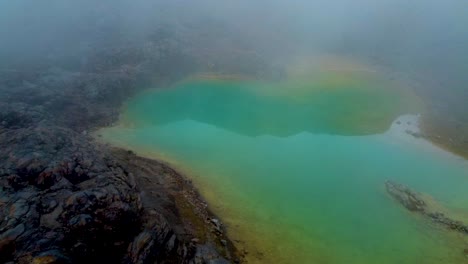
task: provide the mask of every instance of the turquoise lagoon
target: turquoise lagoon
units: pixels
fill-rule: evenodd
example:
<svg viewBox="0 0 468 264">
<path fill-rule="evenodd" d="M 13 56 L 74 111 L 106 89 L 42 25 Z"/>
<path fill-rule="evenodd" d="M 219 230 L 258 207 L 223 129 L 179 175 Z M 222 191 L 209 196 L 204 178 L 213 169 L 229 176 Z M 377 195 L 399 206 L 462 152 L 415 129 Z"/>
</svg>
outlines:
<svg viewBox="0 0 468 264">
<path fill-rule="evenodd" d="M 395 120 L 399 115 L 421 111 L 412 94 L 384 85 L 375 78 L 350 78 L 338 81 L 331 75 L 322 79 L 303 81 L 288 81 L 272 84 L 261 82 L 233 80 L 190 80 L 171 87 L 148 90 L 129 101 L 124 108 L 119 126 L 99 130 L 102 139 L 115 145 L 133 150 L 143 155 L 166 160 L 192 179 L 213 210 L 225 223 L 230 236 L 239 249 L 248 251 L 246 259 L 247 263 L 464 263 L 468 261 L 463 251 L 468 245 L 468 240 L 460 234 L 446 230 L 417 215 L 410 213 L 385 193 L 384 182 L 388 179 L 402 183 L 430 196 L 446 209 L 451 211 L 464 220 L 468 206 L 468 162 L 433 146 L 424 140 L 413 138 L 398 130 Z"/>
</svg>

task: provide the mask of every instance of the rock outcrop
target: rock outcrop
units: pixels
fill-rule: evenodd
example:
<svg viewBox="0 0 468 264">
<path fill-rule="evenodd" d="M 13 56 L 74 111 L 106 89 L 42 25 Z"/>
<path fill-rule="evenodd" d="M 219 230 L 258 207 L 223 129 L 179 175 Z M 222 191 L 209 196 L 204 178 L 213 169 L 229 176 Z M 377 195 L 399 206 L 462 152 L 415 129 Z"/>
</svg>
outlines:
<svg viewBox="0 0 468 264">
<path fill-rule="evenodd" d="M 411 211 L 425 212 L 426 204 L 422 198 L 416 193 L 406 186 L 401 184 L 395 183 L 390 181 L 386 181 L 385 184 L 387 192 L 395 199 L 399 202 L 406 208 Z"/>
<path fill-rule="evenodd" d="M 76 261 L 99 260 L 103 252 L 125 252 L 128 242 L 140 228 L 139 218 L 141 202 L 137 192 L 128 182 L 128 173 L 115 161 L 107 150 L 93 143 L 89 138 L 69 129 L 49 126 L 47 127 L 30 127 L 15 129 L 5 129 L 0 132 L 0 144 L 3 148 L 0 154 L 0 179 L 2 190 L 0 209 L 1 218 L 0 223 L 0 250 L 3 261 L 14 260 L 19 263 L 31 263 L 38 257 L 42 258 L 51 254 L 60 259 L 72 259 Z M 119 254 L 114 253 L 104 258 L 118 263 Z"/>
<path fill-rule="evenodd" d="M 16 71 L 0 73 L 0 207 L 0 263 L 181 263 L 221 263 L 235 260 L 235 250 L 230 243 L 224 244 L 220 242 L 228 240 L 208 220 L 213 217 L 203 201 L 187 181 L 175 171 L 160 162 L 141 158 L 127 151 L 114 149 L 99 143 L 91 137 L 89 131 L 96 127 L 108 125 L 117 120 L 119 107 L 123 101 L 137 91 L 137 82 L 142 82 L 142 68 L 125 66 L 97 74 L 69 72 L 53 68 L 40 72 L 28 72 Z"/>
<path fill-rule="evenodd" d="M 468 225 L 467 225 L 460 221 L 455 220 L 451 217 L 441 212 L 437 212 L 437 210 L 428 205 L 430 204 L 424 200 L 423 196 L 406 186 L 402 184 L 397 183 L 390 181 L 386 181 L 385 184 L 387 192 L 397 201 L 410 211 L 419 213 L 424 216 L 428 217 L 430 219 L 434 222 L 439 224 L 449 229 L 468 235 Z"/>
<path fill-rule="evenodd" d="M 154 33 L 137 38 L 116 37 L 110 30 L 99 31 L 99 37 L 81 35 L 76 46 L 49 48 L 47 53 L 34 56 L 8 56 L 0 64 L 0 262 L 35 263 L 222 263 L 236 261 L 236 251 L 224 234 L 223 225 L 209 212 L 205 203 L 190 184 L 175 171 L 160 162 L 142 158 L 123 150 L 117 150 L 99 143 L 90 136 L 93 129 L 114 124 L 117 120 L 122 103 L 145 87 L 170 84 L 194 73 L 207 72 L 249 75 L 258 78 L 278 78 L 284 75 L 282 67 L 273 67 L 251 47 L 232 45 L 237 36 L 217 23 L 209 23 L 210 29 L 204 24 L 195 26 L 207 32 L 220 32 L 220 34 L 204 34 L 180 23 L 169 23 L 162 25 L 154 25 Z M 114 24 L 115 33 L 122 29 Z"/>
</svg>

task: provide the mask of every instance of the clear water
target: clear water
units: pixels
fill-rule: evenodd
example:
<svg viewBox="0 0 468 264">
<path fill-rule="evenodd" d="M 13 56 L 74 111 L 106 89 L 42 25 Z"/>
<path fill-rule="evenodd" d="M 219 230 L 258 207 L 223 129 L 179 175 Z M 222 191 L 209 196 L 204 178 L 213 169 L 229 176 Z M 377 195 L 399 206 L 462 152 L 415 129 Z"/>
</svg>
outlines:
<svg viewBox="0 0 468 264">
<path fill-rule="evenodd" d="M 423 218 L 408 212 L 385 193 L 384 180 L 391 179 L 406 184 L 433 197 L 446 207 L 463 214 L 468 205 L 468 166 L 465 160 L 436 149 L 428 143 L 405 140 L 385 132 L 395 118 L 401 114 L 417 110 L 411 95 L 385 87 L 372 79 L 349 79 L 343 82 L 331 82 L 329 78 L 317 81 L 272 84 L 234 81 L 195 81 L 182 83 L 173 88 L 153 90 L 144 93 L 131 100 L 124 109 L 121 125 L 99 131 L 105 141 L 132 149 L 142 154 L 165 159 L 190 175 L 213 209 L 227 225 L 229 234 L 236 242 L 238 247 L 248 250 L 247 261 L 251 263 L 464 263 L 468 260 L 462 250 L 468 245 L 465 237 L 438 227 Z"/>
</svg>

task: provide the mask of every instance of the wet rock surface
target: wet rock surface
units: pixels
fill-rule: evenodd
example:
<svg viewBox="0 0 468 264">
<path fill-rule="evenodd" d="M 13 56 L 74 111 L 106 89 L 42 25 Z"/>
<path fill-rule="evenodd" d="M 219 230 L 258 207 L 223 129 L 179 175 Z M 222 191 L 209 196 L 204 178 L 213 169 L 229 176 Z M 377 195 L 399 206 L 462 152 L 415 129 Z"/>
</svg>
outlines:
<svg viewBox="0 0 468 264">
<path fill-rule="evenodd" d="M 388 193 L 397 201 L 410 211 L 419 213 L 424 216 L 429 218 L 434 222 L 443 226 L 449 229 L 468 235 L 468 225 L 460 221 L 455 220 L 450 216 L 438 211 L 430 206 L 428 202 L 425 201 L 422 195 L 402 184 L 390 181 L 386 181 L 385 186 Z"/>
</svg>

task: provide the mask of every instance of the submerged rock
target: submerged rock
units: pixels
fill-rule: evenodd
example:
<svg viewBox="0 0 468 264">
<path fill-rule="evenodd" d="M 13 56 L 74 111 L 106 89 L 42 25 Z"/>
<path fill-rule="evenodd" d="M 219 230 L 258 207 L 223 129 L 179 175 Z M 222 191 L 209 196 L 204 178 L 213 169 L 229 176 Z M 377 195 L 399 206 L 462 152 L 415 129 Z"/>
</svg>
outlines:
<svg viewBox="0 0 468 264">
<path fill-rule="evenodd" d="M 468 235 L 468 225 L 467 225 L 460 221 L 454 220 L 452 217 L 448 216 L 441 212 L 437 212 L 437 210 L 433 208 L 424 200 L 422 196 L 408 187 L 402 184 L 397 183 L 390 181 L 386 181 L 385 184 L 387 192 L 396 200 L 401 204 L 408 210 L 413 212 L 417 212 L 429 218 L 434 222 L 444 226 L 449 229 L 463 233 Z"/>
<path fill-rule="evenodd" d="M 390 181 L 386 181 L 385 184 L 387 192 L 395 199 L 401 203 L 406 208 L 411 211 L 424 211 L 426 205 L 423 199 L 416 193 L 407 187 L 401 184 L 395 183 Z"/>
</svg>

